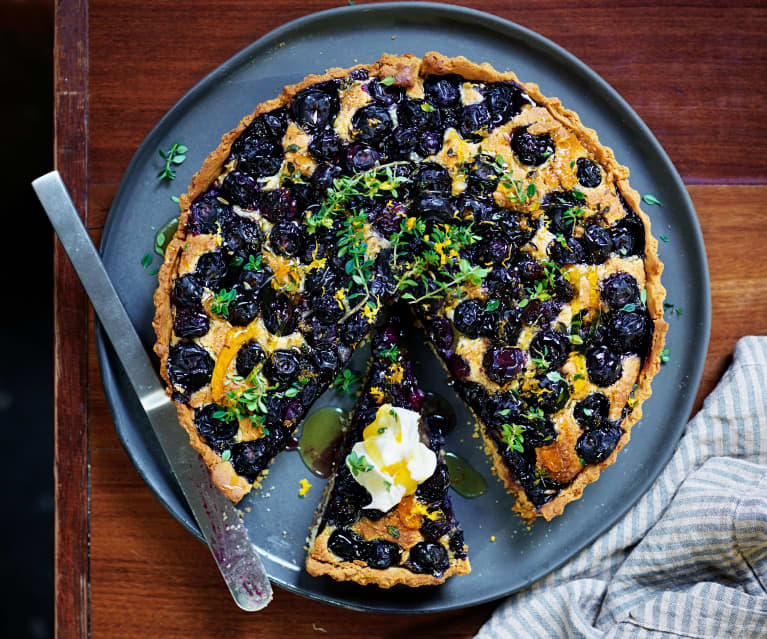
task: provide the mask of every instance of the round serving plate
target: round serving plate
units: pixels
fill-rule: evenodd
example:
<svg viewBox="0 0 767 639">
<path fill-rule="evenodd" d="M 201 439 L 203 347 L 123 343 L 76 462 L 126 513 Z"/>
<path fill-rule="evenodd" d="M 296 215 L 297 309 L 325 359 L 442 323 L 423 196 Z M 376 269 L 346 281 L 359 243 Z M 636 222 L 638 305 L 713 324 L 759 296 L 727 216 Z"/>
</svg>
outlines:
<svg viewBox="0 0 767 639">
<path fill-rule="evenodd" d="M 263 554 L 265 567 L 274 583 L 299 594 L 359 610 L 402 613 L 435 612 L 475 605 L 520 590 L 555 569 L 615 523 L 645 492 L 671 456 L 690 411 L 702 371 L 709 336 L 710 308 L 708 275 L 702 235 L 690 199 L 670 160 L 644 123 L 610 86 L 574 56 L 538 34 L 505 20 L 473 10 L 449 5 L 413 2 L 344 7 L 307 16 L 272 31 L 217 68 L 186 94 L 158 123 L 139 148 L 125 174 L 107 220 L 101 244 L 103 261 L 148 351 L 154 345 L 152 296 L 157 281 L 138 263 L 153 241 L 153 232 L 177 212 L 169 197 L 186 188 L 189 180 L 221 138 L 260 103 L 311 73 L 376 61 L 383 52 L 423 54 L 433 49 L 449 56 L 462 55 L 477 63 L 487 61 L 500 70 L 514 70 L 521 80 L 538 83 L 544 95 L 559 97 L 567 108 L 577 111 L 585 125 L 598 130 L 600 141 L 613 149 L 619 162 L 631 168 L 631 185 L 641 193 L 654 192 L 664 206 L 648 206 L 655 236 L 666 235 L 672 242 L 661 246 L 669 299 L 686 311 L 673 319 L 668 341 L 674 355 L 655 378 L 652 398 L 645 403 L 643 420 L 633 428 L 631 441 L 612 466 L 553 522 L 537 521 L 529 529 L 511 511 L 512 500 L 493 476 L 468 412 L 445 382 L 444 370 L 427 350 L 417 350 L 419 378 L 426 389 L 442 393 L 457 408 L 459 426 L 448 436 L 448 448 L 467 459 L 488 480 L 489 488 L 483 496 L 467 500 L 454 493 L 452 499 L 469 547 L 472 572 L 434 588 L 384 590 L 311 577 L 304 571 L 305 541 L 325 480 L 312 478 L 296 453 L 279 454 L 262 489 L 249 494 L 240 504 L 250 535 Z M 97 327 L 97 345 L 104 388 L 120 438 L 142 477 L 174 517 L 200 538 L 199 532 L 114 352 Z M 174 183 L 157 182 L 157 150 L 181 141 L 190 149 Z M 298 497 L 299 479 L 309 477 L 313 487 L 305 498 Z M 329 392 L 314 407 L 340 402 Z"/>
</svg>

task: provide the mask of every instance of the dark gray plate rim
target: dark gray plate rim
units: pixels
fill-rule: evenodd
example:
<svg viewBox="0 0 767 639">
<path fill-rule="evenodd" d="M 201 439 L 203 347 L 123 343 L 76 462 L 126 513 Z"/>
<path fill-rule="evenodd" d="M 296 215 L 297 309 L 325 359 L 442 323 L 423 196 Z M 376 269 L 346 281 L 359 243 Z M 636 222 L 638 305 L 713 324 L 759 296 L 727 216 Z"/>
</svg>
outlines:
<svg viewBox="0 0 767 639">
<path fill-rule="evenodd" d="M 430 13 L 434 19 L 445 18 L 460 20 L 511 36 L 533 50 L 542 52 L 578 73 L 601 99 L 609 103 L 610 108 L 620 113 L 626 125 L 638 131 L 642 137 L 642 144 L 649 145 L 661 163 L 661 169 L 669 179 L 683 208 L 677 214 L 687 217 L 693 237 L 689 238 L 697 250 L 692 267 L 698 276 L 699 292 L 697 335 L 699 346 L 684 364 L 689 387 L 696 389 L 702 375 L 709 339 L 711 315 L 709 275 L 702 234 L 692 203 L 681 179 L 667 155 L 647 126 L 614 89 L 580 60 L 558 45 L 531 30 L 496 16 L 465 7 L 429 2 L 391 2 L 387 3 L 336 8 L 308 15 L 289 22 L 265 35 L 241 51 L 210 73 L 191 89 L 168 111 L 147 136 L 133 157 L 111 207 L 101 241 L 102 254 L 111 241 L 114 217 L 110 212 L 120 210 L 127 192 L 126 181 L 144 160 L 146 147 L 157 148 L 155 140 L 199 94 L 215 90 L 216 83 L 231 70 L 253 56 L 277 46 L 297 30 L 331 17 L 343 24 L 343 17 L 353 12 L 363 12 L 371 22 L 378 16 L 413 10 Z M 119 438 L 141 477 L 149 486 L 166 509 L 188 530 L 202 541 L 203 537 L 187 507 L 171 503 L 145 472 L 143 462 L 134 452 L 129 428 L 117 389 L 117 373 L 114 355 L 97 319 L 96 338 L 99 364 L 103 385 Z M 447 611 L 480 604 L 497 599 L 528 586 L 557 568 L 603 533 L 622 517 L 647 490 L 672 456 L 675 446 L 671 446 L 659 453 L 649 472 L 638 478 L 629 498 L 608 517 L 596 525 L 590 534 L 582 538 L 558 559 L 541 566 L 540 571 L 509 590 L 494 592 L 490 595 L 432 609 L 427 612 Z M 306 597 L 361 611 L 412 614 L 414 610 L 386 608 L 315 593 L 281 579 L 270 576 L 273 582 L 288 590 Z M 681 418 L 667 430 L 668 441 L 675 445 L 684 430 L 686 419 Z M 687 393 L 674 412 L 687 417 L 692 407 L 696 393 Z"/>
</svg>

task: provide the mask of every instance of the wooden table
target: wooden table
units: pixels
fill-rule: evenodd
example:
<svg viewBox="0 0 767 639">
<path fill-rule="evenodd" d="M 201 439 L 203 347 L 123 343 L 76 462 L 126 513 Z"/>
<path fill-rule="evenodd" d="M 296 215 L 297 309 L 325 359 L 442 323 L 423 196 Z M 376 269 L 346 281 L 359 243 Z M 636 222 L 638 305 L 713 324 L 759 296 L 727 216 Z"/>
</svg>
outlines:
<svg viewBox="0 0 767 639">
<path fill-rule="evenodd" d="M 99 638 L 256 636 L 261 637 L 362 636 L 470 637 L 494 609 L 493 603 L 456 613 L 411 618 L 355 613 L 307 600 L 278 589 L 271 607 L 254 618 L 236 610 L 202 546 L 168 514 L 139 477 L 117 439 L 101 387 L 92 335 L 92 311 L 59 244 L 55 246 L 56 522 L 56 623 L 61 639 Z M 766 48 L 767 6 L 749 8 L 721 2 L 682 3 L 654 2 L 615 3 L 604 0 L 538 0 L 528 3 L 466 1 L 467 5 L 519 22 L 565 47 L 604 77 L 635 108 L 665 147 L 689 188 L 705 235 L 711 276 L 713 315 L 711 342 L 695 410 L 725 370 L 738 337 L 767 332 L 767 170 L 765 104 L 767 100 Z M 272 0 L 268 3 L 232 0 L 227 4 L 195 0 L 60 0 L 56 2 L 55 92 L 55 159 L 94 238 L 98 238 L 118 183 L 134 151 L 158 119 L 201 77 L 259 36 L 293 18 L 342 4 L 328 0 Z"/>
</svg>

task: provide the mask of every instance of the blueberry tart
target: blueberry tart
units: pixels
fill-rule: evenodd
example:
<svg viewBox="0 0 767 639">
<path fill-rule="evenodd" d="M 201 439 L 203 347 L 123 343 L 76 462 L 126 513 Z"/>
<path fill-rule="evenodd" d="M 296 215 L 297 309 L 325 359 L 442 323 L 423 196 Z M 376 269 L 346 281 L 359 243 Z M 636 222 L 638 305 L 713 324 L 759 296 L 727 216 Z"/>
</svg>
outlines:
<svg viewBox="0 0 767 639">
<path fill-rule="evenodd" d="M 626 444 L 657 371 L 664 338 L 662 268 L 648 218 L 628 180 L 628 172 L 571 111 L 512 74 L 430 52 L 423 57 L 384 55 L 378 62 L 308 77 L 246 116 L 207 159 L 182 198 L 179 229 L 166 252 L 155 298 L 156 351 L 181 423 L 210 468 L 215 483 L 235 502 L 257 485 L 317 396 L 330 384 L 387 305 L 408 303 L 461 395 L 475 413 L 496 472 L 516 498 L 516 510 L 525 518 L 556 516 L 592 482 Z"/>
<path fill-rule="evenodd" d="M 327 574 L 337 580 L 348 580 L 387 588 L 396 584 L 415 586 L 441 584 L 451 575 L 469 573 L 470 567 L 463 535 L 455 519 L 448 493 L 449 477 L 444 457 L 444 434 L 440 431 L 441 422 L 422 414 L 424 395 L 415 378 L 402 339 L 401 323 L 396 317 L 372 339 L 372 355 L 367 381 L 356 405 L 349 430 L 339 451 L 334 474 L 326 488 L 311 535 L 306 566 L 312 576 Z"/>
</svg>

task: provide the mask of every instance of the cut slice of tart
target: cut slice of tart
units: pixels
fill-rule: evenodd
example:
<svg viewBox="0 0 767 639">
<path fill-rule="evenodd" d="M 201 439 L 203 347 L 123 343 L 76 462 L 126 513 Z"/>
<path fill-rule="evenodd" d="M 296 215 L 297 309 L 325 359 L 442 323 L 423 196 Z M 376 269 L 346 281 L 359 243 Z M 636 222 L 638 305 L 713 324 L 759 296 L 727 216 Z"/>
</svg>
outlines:
<svg viewBox="0 0 767 639">
<path fill-rule="evenodd" d="M 373 354 L 367 381 L 356 406 L 349 431 L 339 452 L 335 472 L 328 485 L 317 513 L 310 541 L 306 567 L 311 576 L 328 575 L 337 580 L 377 585 L 384 588 L 399 584 L 411 586 L 442 584 L 450 575 L 469 573 L 470 567 L 462 531 L 456 522 L 448 494 L 449 478 L 443 450 L 444 438 L 437 423 L 421 415 L 424 394 L 418 386 L 404 347 L 399 321 L 395 319 L 373 337 Z"/>
</svg>

